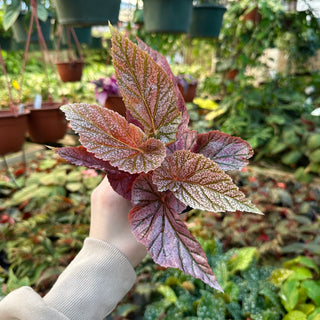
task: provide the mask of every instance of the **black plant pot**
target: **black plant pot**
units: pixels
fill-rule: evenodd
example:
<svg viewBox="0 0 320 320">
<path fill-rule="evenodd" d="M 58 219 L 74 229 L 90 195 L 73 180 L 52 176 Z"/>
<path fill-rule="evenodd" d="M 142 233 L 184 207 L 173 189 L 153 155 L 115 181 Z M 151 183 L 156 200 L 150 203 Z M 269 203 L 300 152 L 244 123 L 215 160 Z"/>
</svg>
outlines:
<svg viewBox="0 0 320 320">
<path fill-rule="evenodd" d="M 190 30 L 190 34 L 192 38 L 217 38 L 220 32 L 223 20 L 223 16 L 226 10 L 226 7 L 219 5 L 205 4 L 201 4 L 203 5 L 198 5 L 194 6 L 191 25 Z"/>
<path fill-rule="evenodd" d="M 191 21 L 192 13 L 192 0 L 144 0 L 144 10 L 143 14 L 144 18 L 145 28 L 147 32 L 164 33 L 187 33 L 189 30 Z"/>
<path fill-rule="evenodd" d="M 59 23 L 63 25 L 81 26 L 104 25 L 108 24 L 109 20 L 111 24 L 117 24 L 118 20 L 119 13 L 121 0 L 55 0 L 56 4 L 57 14 Z"/>
</svg>

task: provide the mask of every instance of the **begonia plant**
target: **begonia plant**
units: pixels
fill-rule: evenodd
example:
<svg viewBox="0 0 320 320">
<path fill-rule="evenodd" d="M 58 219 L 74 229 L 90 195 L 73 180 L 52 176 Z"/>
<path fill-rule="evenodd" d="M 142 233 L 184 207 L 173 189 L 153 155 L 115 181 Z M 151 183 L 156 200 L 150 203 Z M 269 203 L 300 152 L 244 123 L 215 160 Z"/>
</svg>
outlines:
<svg viewBox="0 0 320 320">
<path fill-rule="evenodd" d="M 245 196 L 232 181 L 225 171 L 238 170 L 245 166 L 253 153 L 249 144 L 241 139 L 218 131 L 199 134 L 188 129 L 189 118 L 184 101 L 166 59 L 139 39 L 136 45 L 110 25 L 112 36 L 112 53 L 116 79 L 127 110 L 126 118 L 104 107 L 82 103 L 65 105 L 61 107 L 74 130 L 79 134 L 81 146 L 55 149 L 58 154 L 74 164 L 105 171 L 114 190 L 133 203 L 133 207 L 129 213 L 129 220 L 132 232 L 139 241 L 144 244 L 155 262 L 165 267 L 176 267 L 217 289 L 222 291 L 207 261 L 205 254 L 200 245 L 188 229 L 180 214 L 188 207 L 215 212 L 233 212 L 240 211 L 262 213 Z"/>
</svg>

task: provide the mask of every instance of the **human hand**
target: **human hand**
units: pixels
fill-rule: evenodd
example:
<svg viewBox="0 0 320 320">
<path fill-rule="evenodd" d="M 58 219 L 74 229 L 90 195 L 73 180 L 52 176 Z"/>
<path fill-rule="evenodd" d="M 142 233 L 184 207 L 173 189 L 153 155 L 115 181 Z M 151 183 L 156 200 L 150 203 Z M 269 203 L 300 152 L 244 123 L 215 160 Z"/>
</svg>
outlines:
<svg viewBox="0 0 320 320">
<path fill-rule="evenodd" d="M 91 195 L 91 215 L 90 232 L 89 237 L 109 242 L 120 250 L 128 259 L 133 266 L 134 267 L 139 264 L 147 252 L 145 246 L 138 242 L 131 231 L 128 219 L 128 213 L 132 207 L 131 203 L 115 192 L 110 185 L 106 175 L 103 180 L 93 191 Z"/>
</svg>

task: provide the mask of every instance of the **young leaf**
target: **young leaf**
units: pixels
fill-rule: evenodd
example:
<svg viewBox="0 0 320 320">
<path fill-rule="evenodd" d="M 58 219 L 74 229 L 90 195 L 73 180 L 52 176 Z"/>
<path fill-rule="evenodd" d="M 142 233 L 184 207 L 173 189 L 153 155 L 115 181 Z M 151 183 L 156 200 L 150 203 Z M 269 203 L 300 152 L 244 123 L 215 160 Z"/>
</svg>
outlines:
<svg viewBox="0 0 320 320">
<path fill-rule="evenodd" d="M 78 147 L 72 147 L 54 148 L 54 151 L 58 154 L 63 158 L 73 164 L 81 166 L 85 166 L 89 168 L 95 169 L 102 170 L 107 174 L 109 182 L 113 189 L 119 194 L 128 200 L 131 200 L 131 191 L 132 185 L 134 181 L 138 176 L 138 174 L 131 174 L 127 172 L 122 171 L 110 165 L 110 163 L 106 161 L 96 158 L 93 153 L 88 152 L 82 145 Z"/>
<path fill-rule="evenodd" d="M 171 192 L 167 193 L 163 193 L 158 191 L 156 186 L 152 182 L 152 178 L 151 174 L 141 174 L 136 180 L 133 186 L 132 195 L 132 199 L 135 205 L 129 214 L 129 219 L 132 231 L 136 238 L 145 245 L 155 262 L 165 267 L 173 267 L 178 268 L 184 272 L 200 279 L 212 287 L 222 291 L 207 261 L 205 254 L 200 245 L 191 234 L 187 227 L 178 215 L 185 207 L 180 201 L 175 198 Z"/>
<path fill-rule="evenodd" d="M 200 154 L 196 154 L 185 150 L 178 150 L 166 158 L 163 162 L 160 167 L 155 170 L 153 176 L 153 181 L 158 187 L 159 191 L 171 190 L 177 198 L 185 204 L 193 208 L 217 212 L 232 211 L 244 211 L 257 213 L 261 213 L 244 195 L 232 181 L 230 177 L 220 169 L 216 163 Z"/>
<path fill-rule="evenodd" d="M 174 85 L 175 94 L 177 98 L 177 106 L 178 110 L 182 113 L 182 120 L 179 126 L 178 132 L 178 136 L 183 132 L 188 129 L 189 115 L 187 111 L 184 99 L 180 91 L 175 77 L 170 68 L 169 64 L 166 59 L 166 58 L 156 51 L 151 48 L 141 40 L 142 39 L 137 38 L 138 45 L 143 51 L 147 52 L 160 67 L 162 67 L 169 77 L 173 83 Z"/>
<path fill-rule="evenodd" d="M 117 167 L 121 170 L 131 173 L 147 172 L 154 169 L 160 165 L 166 154 L 165 147 L 161 141 L 152 138 L 148 139 L 139 127 L 128 123 L 125 118 L 113 111 L 106 108 L 95 105 L 81 104 L 71 104 L 60 107 L 65 112 L 67 120 L 70 120 L 71 127 L 80 135 L 80 140 L 83 146 L 90 152 L 94 153 L 95 157 L 110 162 L 111 165 Z"/>
<path fill-rule="evenodd" d="M 115 29 L 111 27 L 112 39 L 112 49 L 113 63 L 118 84 L 127 108 L 133 117 L 138 120 L 143 127 L 146 134 L 160 140 L 166 144 L 172 143 L 176 139 L 177 129 L 181 121 L 181 116 L 176 105 L 176 97 L 173 83 L 163 69 L 145 52 Z"/>
<path fill-rule="evenodd" d="M 197 142 L 198 146 L 198 153 L 200 153 L 217 163 L 221 169 L 225 171 L 230 170 L 239 170 L 248 164 L 248 160 L 253 154 L 250 144 L 238 137 L 233 137 L 228 134 L 217 131 L 211 131 L 207 133 L 198 134 L 198 138 Z"/>
<path fill-rule="evenodd" d="M 172 153 L 178 150 L 188 150 L 192 152 L 196 149 L 197 145 L 197 133 L 195 130 L 191 131 L 187 130 L 180 135 L 176 142 L 172 144 L 167 147 L 167 155 Z"/>
</svg>

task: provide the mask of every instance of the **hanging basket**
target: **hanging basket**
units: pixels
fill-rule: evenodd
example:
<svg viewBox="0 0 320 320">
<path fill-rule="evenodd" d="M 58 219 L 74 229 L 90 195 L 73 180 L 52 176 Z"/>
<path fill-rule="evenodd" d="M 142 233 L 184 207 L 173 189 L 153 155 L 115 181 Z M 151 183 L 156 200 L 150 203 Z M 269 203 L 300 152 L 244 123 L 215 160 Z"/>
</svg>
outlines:
<svg viewBox="0 0 320 320">
<path fill-rule="evenodd" d="M 64 62 L 56 62 L 57 69 L 61 79 L 64 82 L 72 82 L 81 81 L 84 63 L 81 59 L 80 61 Z"/>
<path fill-rule="evenodd" d="M 55 0 L 58 20 L 60 24 L 64 25 L 81 26 L 104 25 L 108 24 L 108 20 L 112 24 L 118 24 L 118 19 L 119 13 L 121 0 Z"/>
<path fill-rule="evenodd" d="M 189 31 L 192 14 L 192 0 L 144 0 L 143 12 L 145 28 L 147 32 L 164 33 L 186 33 Z"/>
<path fill-rule="evenodd" d="M 222 25 L 223 20 L 223 16 L 226 10 L 226 7 L 219 5 L 207 4 L 198 5 L 194 6 L 193 11 L 192 20 L 190 30 L 190 34 L 192 38 L 218 38 Z"/>
<path fill-rule="evenodd" d="M 34 109 L 32 105 L 26 105 L 26 106 L 30 112 L 28 116 L 28 131 L 30 138 L 33 142 L 42 144 L 45 143 L 54 143 L 63 138 L 66 133 L 67 129 L 67 121 L 63 113 L 60 109 L 61 103 L 44 102 L 41 107 L 41 109 Z"/>
<path fill-rule="evenodd" d="M 124 117 L 126 117 L 126 108 L 122 98 L 122 96 L 114 95 L 108 95 L 108 97 L 106 101 L 104 106 L 109 109 L 117 112 Z"/>
<path fill-rule="evenodd" d="M 27 34 L 24 22 L 25 16 L 25 14 L 21 13 L 18 17 L 14 24 L 12 26 L 13 35 L 15 40 L 19 43 L 25 43 L 27 40 Z M 45 22 L 41 21 L 39 21 L 41 30 L 45 41 L 47 42 L 50 41 L 51 27 L 51 19 L 49 16 L 48 18 Z M 30 41 L 34 43 L 38 43 L 38 37 L 36 27 L 32 32 Z"/>
<path fill-rule="evenodd" d="M 7 154 L 20 151 L 25 141 L 25 135 L 27 131 L 28 111 L 23 114 L 15 116 L 9 111 L 0 111 L 0 155 L 2 156 Z"/>
</svg>

